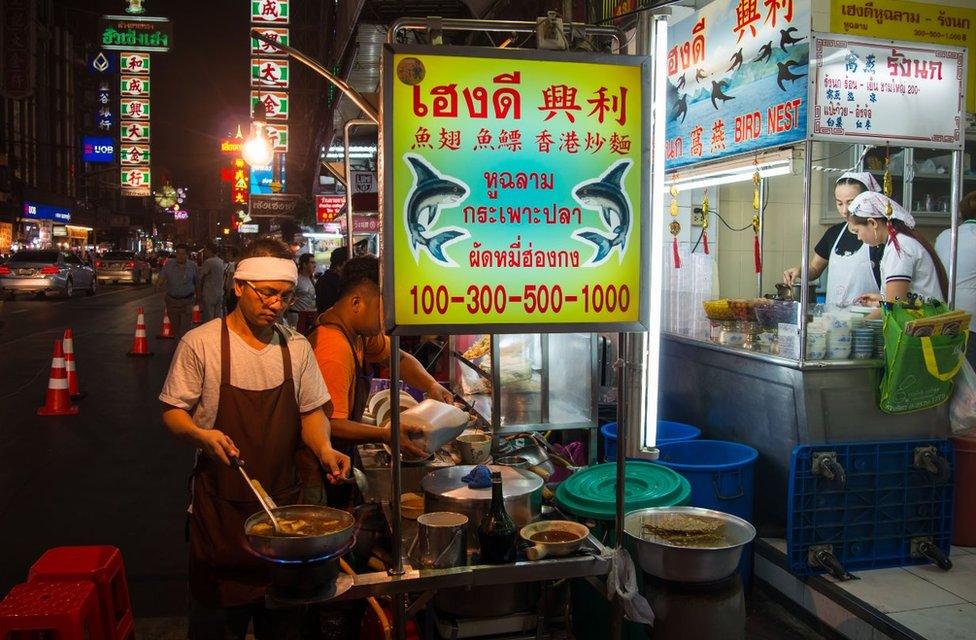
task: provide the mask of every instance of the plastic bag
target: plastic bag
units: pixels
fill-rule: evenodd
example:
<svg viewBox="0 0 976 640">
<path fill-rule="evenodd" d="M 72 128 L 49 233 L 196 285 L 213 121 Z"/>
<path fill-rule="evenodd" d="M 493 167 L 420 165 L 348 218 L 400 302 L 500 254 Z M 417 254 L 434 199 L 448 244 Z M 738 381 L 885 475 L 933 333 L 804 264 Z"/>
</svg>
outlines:
<svg viewBox="0 0 976 640">
<path fill-rule="evenodd" d="M 953 435 L 968 435 L 976 431 L 976 372 L 967 360 L 965 361 L 955 380 L 955 388 L 950 403 L 950 424 Z"/>
</svg>

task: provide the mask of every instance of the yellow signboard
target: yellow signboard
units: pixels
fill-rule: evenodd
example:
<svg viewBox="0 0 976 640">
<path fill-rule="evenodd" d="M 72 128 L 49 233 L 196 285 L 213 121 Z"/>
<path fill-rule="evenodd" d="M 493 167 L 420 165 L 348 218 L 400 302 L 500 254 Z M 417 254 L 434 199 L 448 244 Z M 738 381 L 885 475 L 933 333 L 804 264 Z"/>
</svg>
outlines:
<svg viewBox="0 0 976 640">
<path fill-rule="evenodd" d="M 897 0 L 831 0 L 831 32 L 863 35 L 882 39 L 934 43 L 963 47 L 968 50 L 967 62 L 968 68 L 966 111 L 976 112 L 976 15 L 976 9 L 947 6 L 943 4 L 927 4 Z"/>
<path fill-rule="evenodd" d="M 640 330 L 647 297 L 643 296 L 648 206 L 649 107 L 644 89 L 650 73 L 646 58 L 601 55 L 586 62 L 557 53 L 410 47 L 388 47 L 384 64 L 384 238 L 387 280 L 387 323 L 396 333 L 487 331 Z"/>
</svg>

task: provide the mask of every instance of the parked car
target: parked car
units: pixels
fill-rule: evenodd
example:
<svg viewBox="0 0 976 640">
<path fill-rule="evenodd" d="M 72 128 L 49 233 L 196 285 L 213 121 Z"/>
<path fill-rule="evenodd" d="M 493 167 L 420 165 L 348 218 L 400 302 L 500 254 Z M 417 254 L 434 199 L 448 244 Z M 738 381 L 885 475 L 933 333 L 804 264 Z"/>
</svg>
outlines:
<svg viewBox="0 0 976 640">
<path fill-rule="evenodd" d="M 151 266 L 148 262 L 138 257 L 134 252 L 124 251 L 110 251 L 97 258 L 95 264 L 98 281 L 129 282 L 134 284 L 147 283 L 151 282 L 152 273 Z"/>
<path fill-rule="evenodd" d="M 65 297 L 71 297 L 76 290 L 83 290 L 89 295 L 94 295 L 97 283 L 94 270 L 91 266 L 84 264 L 75 254 L 53 250 L 24 250 L 13 255 L 7 262 L 0 266 L 0 291 L 12 298 L 17 293 L 33 293 L 41 295 L 54 291 Z"/>
</svg>

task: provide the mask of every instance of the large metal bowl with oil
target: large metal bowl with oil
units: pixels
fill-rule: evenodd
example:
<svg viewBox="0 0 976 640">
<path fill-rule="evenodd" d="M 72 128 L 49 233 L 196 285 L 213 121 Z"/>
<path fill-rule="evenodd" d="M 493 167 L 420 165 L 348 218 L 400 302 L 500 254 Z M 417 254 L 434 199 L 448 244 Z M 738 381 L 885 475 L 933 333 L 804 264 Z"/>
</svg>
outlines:
<svg viewBox="0 0 976 640">
<path fill-rule="evenodd" d="M 636 550 L 640 567 L 646 572 L 661 579 L 676 582 L 697 583 L 717 581 L 732 575 L 738 567 L 744 546 L 750 543 L 756 535 L 756 530 L 750 523 L 738 517 L 719 511 L 693 507 L 657 507 L 637 510 L 626 514 L 624 526 L 628 546 Z M 700 545 L 670 542 L 666 539 L 648 532 L 645 527 L 666 516 L 676 514 L 721 519 L 722 525 L 718 539 Z"/>
</svg>

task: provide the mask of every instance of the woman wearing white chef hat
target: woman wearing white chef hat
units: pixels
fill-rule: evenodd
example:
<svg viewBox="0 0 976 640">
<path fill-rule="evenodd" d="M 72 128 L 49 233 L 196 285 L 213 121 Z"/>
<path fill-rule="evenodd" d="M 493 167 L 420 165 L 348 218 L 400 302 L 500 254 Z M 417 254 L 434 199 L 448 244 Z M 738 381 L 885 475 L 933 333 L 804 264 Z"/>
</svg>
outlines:
<svg viewBox="0 0 976 640">
<path fill-rule="evenodd" d="M 927 299 L 931 297 L 945 302 L 948 289 L 948 281 L 945 269 L 931 244 L 914 230 L 915 220 L 901 205 L 881 193 L 865 192 L 856 197 L 850 207 L 849 226 L 863 243 L 872 246 L 885 246 L 880 266 L 883 295 L 871 294 L 861 296 L 858 302 L 878 304 L 881 300 L 893 301 L 897 299 L 905 300 L 910 292 Z"/>
<path fill-rule="evenodd" d="M 848 208 L 853 201 L 860 193 L 880 191 L 880 187 L 873 175 L 868 172 L 856 172 L 850 171 L 843 174 L 836 182 L 834 192 L 836 209 L 844 220 L 828 228 L 816 246 L 809 267 L 809 279 L 816 279 L 829 267 L 825 286 L 826 302 L 829 307 L 846 307 L 862 294 L 875 293 L 880 290 L 880 277 L 878 269 L 882 253 L 882 247 L 875 248 L 862 243 L 853 232 L 848 229 Z M 791 267 L 784 272 L 784 283 L 792 285 L 799 279 L 801 272 L 799 267 Z"/>
</svg>

